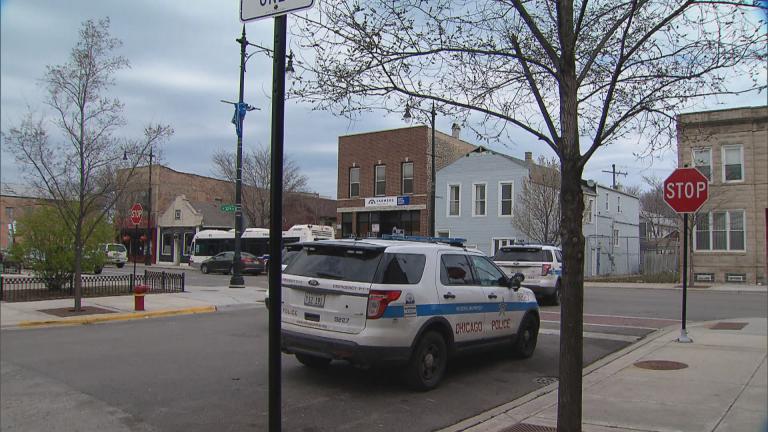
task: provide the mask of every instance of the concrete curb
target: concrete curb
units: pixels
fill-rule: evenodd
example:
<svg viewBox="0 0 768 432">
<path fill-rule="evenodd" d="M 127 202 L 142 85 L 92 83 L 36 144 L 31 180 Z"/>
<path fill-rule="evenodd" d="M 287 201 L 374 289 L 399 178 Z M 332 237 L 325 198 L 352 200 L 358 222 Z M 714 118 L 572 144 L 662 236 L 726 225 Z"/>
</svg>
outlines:
<svg viewBox="0 0 768 432">
<path fill-rule="evenodd" d="M 22 328 L 30 328 L 54 326 L 81 325 L 112 321 L 120 321 L 172 316 L 193 314 L 210 313 L 218 311 L 216 306 L 201 306 L 179 309 L 169 309 L 153 311 L 122 313 L 78 317 L 69 319 L 53 320 L 27 321 L 22 321 L 15 327 Z"/>
<path fill-rule="evenodd" d="M 514 400 L 501 405 L 442 429 L 435 432 L 462 432 L 501 416 L 505 416 L 508 412 L 521 407 L 537 399 L 546 397 L 558 389 L 560 383 L 556 382 L 531 392 Z M 606 366 L 663 337 L 673 332 L 679 328 L 675 326 L 670 326 L 657 330 L 640 340 L 618 351 L 612 353 L 583 368 L 583 379 L 601 368 Z M 552 405 L 547 403 L 542 406 L 535 406 L 531 415 Z"/>
</svg>

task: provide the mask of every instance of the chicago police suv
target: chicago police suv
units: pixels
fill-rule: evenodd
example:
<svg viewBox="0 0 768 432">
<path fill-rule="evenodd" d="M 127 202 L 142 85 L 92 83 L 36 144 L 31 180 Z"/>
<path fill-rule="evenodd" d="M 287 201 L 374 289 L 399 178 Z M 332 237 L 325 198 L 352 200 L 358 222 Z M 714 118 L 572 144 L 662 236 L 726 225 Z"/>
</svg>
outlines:
<svg viewBox="0 0 768 432">
<path fill-rule="evenodd" d="M 539 311 L 535 296 L 527 288 L 519 288 L 523 275 L 508 277 L 487 257 L 478 251 L 450 245 L 424 241 L 366 239 L 362 240 L 328 240 L 304 243 L 292 248 L 299 249 L 286 268 L 282 280 L 282 351 L 295 354 L 301 363 L 311 367 L 326 367 L 332 359 L 341 359 L 365 366 L 388 364 L 404 365 L 405 378 L 415 389 L 428 390 L 437 386 L 444 374 L 449 356 L 466 350 L 497 344 L 506 345 L 516 357 L 526 358 L 532 355 L 536 346 L 539 327 Z"/>
</svg>

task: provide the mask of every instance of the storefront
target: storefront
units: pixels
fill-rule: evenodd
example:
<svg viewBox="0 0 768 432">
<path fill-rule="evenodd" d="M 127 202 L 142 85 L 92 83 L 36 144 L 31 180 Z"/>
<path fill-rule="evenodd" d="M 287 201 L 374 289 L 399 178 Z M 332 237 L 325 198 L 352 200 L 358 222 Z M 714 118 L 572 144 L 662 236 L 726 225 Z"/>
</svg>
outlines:
<svg viewBox="0 0 768 432">
<path fill-rule="evenodd" d="M 393 196 L 389 197 L 373 197 L 364 199 L 365 207 L 343 208 L 337 209 L 341 215 L 341 237 L 345 238 L 358 237 L 356 238 L 380 237 L 384 234 L 425 235 L 422 231 L 426 227 L 422 219 L 425 215 L 426 206 L 422 204 L 411 204 L 411 196 Z"/>
</svg>

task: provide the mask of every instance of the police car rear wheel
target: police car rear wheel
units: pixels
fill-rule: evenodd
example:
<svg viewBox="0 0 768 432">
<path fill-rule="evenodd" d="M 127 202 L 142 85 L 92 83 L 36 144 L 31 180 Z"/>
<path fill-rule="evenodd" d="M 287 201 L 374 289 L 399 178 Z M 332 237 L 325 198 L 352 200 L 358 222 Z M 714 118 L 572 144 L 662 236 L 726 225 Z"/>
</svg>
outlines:
<svg viewBox="0 0 768 432">
<path fill-rule="evenodd" d="M 556 306 L 560 305 L 561 295 L 561 283 L 559 279 L 556 283 L 555 288 L 555 292 L 550 296 L 549 301 L 550 305 L 555 306 Z"/>
<path fill-rule="evenodd" d="M 527 314 L 524 318 L 520 326 L 513 348 L 513 355 L 518 358 L 528 358 L 532 356 L 536 348 L 539 325 L 539 320 L 535 315 Z"/>
<path fill-rule="evenodd" d="M 299 362 L 308 367 L 313 368 L 320 369 L 325 368 L 331 363 L 331 359 L 304 354 L 297 353 L 296 357 Z"/>
<path fill-rule="evenodd" d="M 406 371 L 406 377 L 410 386 L 417 390 L 425 391 L 433 389 L 438 385 L 442 378 L 446 369 L 447 363 L 447 346 L 443 337 L 438 332 L 430 331 L 423 335 L 419 341 L 408 365 Z"/>
</svg>

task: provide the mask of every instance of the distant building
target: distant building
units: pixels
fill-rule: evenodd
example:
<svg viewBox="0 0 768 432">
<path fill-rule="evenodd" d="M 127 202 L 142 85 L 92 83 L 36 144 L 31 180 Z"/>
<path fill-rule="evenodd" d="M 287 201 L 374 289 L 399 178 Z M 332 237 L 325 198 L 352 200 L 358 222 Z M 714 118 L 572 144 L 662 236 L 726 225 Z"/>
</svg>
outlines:
<svg viewBox="0 0 768 432">
<path fill-rule="evenodd" d="M 768 107 L 762 106 L 682 114 L 677 117 L 678 166 L 695 166 L 710 180 L 708 200 L 697 214 L 693 237 L 693 272 L 695 281 L 714 282 L 729 282 L 766 283 L 768 246 Z"/>
<path fill-rule="evenodd" d="M 437 175 L 436 232 L 440 236 L 465 238 L 468 245 L 475 247 L 490 256 L 495 255 L 499 248 L 519 241 L 528 242 L 533 241 L 513 225 L 514 218 L 527 216 L 514 214 L 515 203 L 519 200 L 524 180 L 539 180 L 545 167 L 534 164 L 531 153 L 525 153 L 525 159 L 518 159 L 483 147 L 479 147 L 440 170 Z M 586 241 L 585 250 L 585 276 L 638 273 L 639 268 L 639 234 L 638 230 L 639 202 L 638 198 L 624 192 L 604 187 L 590 181 L 583 183 L 585 206 L 583 230 Z"/>
<path fill-rule="evenodd" d="M 431 178 L 431 129 L 424 125 L 405 128 L 343 136 L 339 137 L 337 210 L 340 226 L 337 232 L 341 238 L 378 236 L 395 232 L 411 235 L 433 235 L 429 231 L 429 209 Z M 454 125 L 452 136 L 435 130 L 435 165 L 438 170 L 476 147 L 459 139 L 459 127 Z"/>
<path fill-rule="evenodd" d="M 46 199 L 39 198 L 37 192 L 28 187 L 18 184 L 2 183 L 0 186 L 0 250 L 5 250 L 10 249 L 15 242 L 16 221 L 26 213 L 35 208 L 45 204 Z"/>
</svg>

